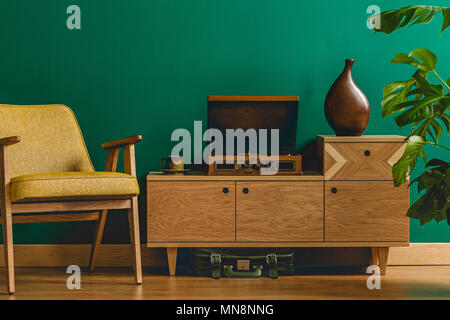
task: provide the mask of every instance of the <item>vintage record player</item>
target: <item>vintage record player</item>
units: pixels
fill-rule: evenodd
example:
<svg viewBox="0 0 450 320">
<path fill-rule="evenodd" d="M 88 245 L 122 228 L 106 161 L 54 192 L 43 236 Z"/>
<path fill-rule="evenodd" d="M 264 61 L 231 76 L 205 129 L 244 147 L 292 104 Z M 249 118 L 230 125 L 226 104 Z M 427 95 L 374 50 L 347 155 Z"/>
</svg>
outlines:
<svg viewBox="0 0 450 320">
<path fill-rule="evenodd" d="M 257 131 L 261 129 L 270 130 L 277 129 L 279 133 L 278 168 L 277 175 L 302 175 L 302 156 L 296 153 L 296 142 L 298 115 L 298 106 L 299 98 L 295 96 L 208 96 L 208 128 L 216 128 L 225 136 L 226 129 L 240 129 L 244 130 L 253 129 Z M 246 144 L 244 154 L 239 155 L 236 149 L 232 160 L 226 161 L 225 156 L 209 161 L 208 170 L 208 175 L 261 175 L 261 168 L 272 166 L 266 161 L 267 157 L 256 155 L 249 155 L 249 149 Z M 266 150 L 271 150 L 270 139 Z M 249 161 L 251 157 L 256 157 L 256 161 Z"/>
<path fill-rule="evenodd" d="M 221 157 L 213 156 L 210 159 L 208 167 L 208 175 L 261 175 L 261 169 L 270 167 L 271 165 L 269 157 L 245 155 L 232 156 L 233 159 L 226 161 L 227 160 L 225 156 Z M 275 175 L 302 175 L 302 155 L 290 155 L 282 155 L 278 156 L 278 169 Z M 249 161 L 254 157 L 255 161 Z"/>
</svg>

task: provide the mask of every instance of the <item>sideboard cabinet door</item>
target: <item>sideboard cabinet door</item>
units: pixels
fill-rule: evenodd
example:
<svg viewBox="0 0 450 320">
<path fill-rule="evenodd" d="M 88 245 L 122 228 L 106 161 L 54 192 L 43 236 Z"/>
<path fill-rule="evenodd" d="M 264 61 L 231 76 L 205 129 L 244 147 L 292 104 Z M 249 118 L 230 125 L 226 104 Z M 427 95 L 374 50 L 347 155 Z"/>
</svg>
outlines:
<svg viewBox="0 0 450 320">
<path fill-rule="evenodd" d="M 323 189 L 324 185 L 322 181 L 307 181 L 303 182 L 291 181 L 266 181 L 262 182 L 236 182 L 236 230 L 237 242 L 278 242 L 323 241 L 324 236 L 323 229 Z"/>
<path fill-rule="evenodd" d="M 327 181 L 325 184 L 325 241 L 398 241 L 405 242 L 409 241 L 409 219 L 406 215 L 409 205 L 409 191 L 406 186 L 399 188 L 394 188 L 393 181 Z"/>
<path fill-rule="evenodd" d="M 148 190 L 148 206 L 149 210 L 148 223 L 148 242 L 168 242 L 172 243 L 183 242 L 235 242 L 235 181 L 210 182 L 196 181 L 194 182 L 150 182 Z"/>
</svg>

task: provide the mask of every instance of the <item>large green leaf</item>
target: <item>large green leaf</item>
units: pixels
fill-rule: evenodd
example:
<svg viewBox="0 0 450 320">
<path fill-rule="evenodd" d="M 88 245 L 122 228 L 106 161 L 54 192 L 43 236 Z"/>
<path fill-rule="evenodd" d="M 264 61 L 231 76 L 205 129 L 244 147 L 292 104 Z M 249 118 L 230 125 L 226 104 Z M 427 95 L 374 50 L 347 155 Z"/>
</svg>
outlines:
<svg viewBox="0 0 450 320">
<path fill-rule="evenodd" d="M 441 125 L 433 118 L 434 119 L 430 119 L 430 122 L 433 129 L 435 133 L 435 137 L 434 140 L 436 141 L 440 140 L 439 139 L 442 135 L 444 131 Z"/>
<path fill-rule="evenodd" d="M 428 73 L 430 72 L 424 72 L 420 70 L 418 70 L 413 74 L 412 78 L 416 81 L 417 85 L 416 87 L 420 87 L 427 86 L 429 83 L 427 79 Z"/>
<path fill-rule="evenodd" d="M 443 15 L 443 25 L 441 30 L 441 34 L 447 28 L 450 26 L 450 8 L 442 8 L 441 11 Z"/>
<path fill-rule="evenodd" d="M 412 136 L 408 138 L 406 147 L 404 153 L 397 163 L 393 166 L 392 173 L 393 171 L 394 186 L 399 187 L 407 182 L 408 171 L 414 169 L 417 159 L 426 144 L 426 142 L 423 137 L 419 136 Z"/>
<path fill-rule="evenodd" d="M 422 62 L 422 66 L 427 69 L 424 71 L 433 71 L 435 68 L 437 64 L 437 58 L 435 54 L 429 50 L 424 48 L 420 48 L 412 51 L 409 55 L 410 57 L 414 57 L 418 58 L 423 61 Z"/>
<path fill-rule="evenodd" d="M 420 61 L 409 55 L 404 53 L 398 53 L 391 61 L 391 63 L 407 64 L 418 68 L 424 71 L 428 71 L 426 68 Z"/>
<path fill-rule="evenodd" d="M 427 193 L 420 198 L 408 209 L 407 216 L 408 216 L 414 219 L 419 219 L 422 226 L 432 221 L 434 217 L 433 212 L 433 199 L 429 193 Z"/>
<path fill-rule="evenodd" d="M 406 9 L 402 11 L 405 11 L 404 15 L 403 20 L 398 26 L 398 28 L 401 28 L 406 26 L 414 19 L 416 15 L 415 16 L 415 11 L 407 9 Z M 393 10 L 394 12 L 395 14 L 395 10 Z M 397 15 L 399 15 L 398 12 Z M 385 20 L 387 20 L 386 18 Z"/>
<path fill-rule="evenodd" d="M 424 48 L 420 48 L 412 51 L 408 54 L 403 53 L 399 53 L 392 59 L 391 63 L 407 64 L 416 67 L 420 70 L 426 73 L 431 72 L 435 69 L 437 62 L 437 58 L 435 54 L 429 50 Z M 416 59 L 417 58 L 423 61 L 422 62 Z"/>
<path fill-rule="evenodd" d="M 441 29 L 441 33 L 450 26 L 450 8 L 446 7 L 438 6 L 412 5 L 409 6 L 386 11 L 377 15 L 371 16 L 371 22 L 373 26 L 376 26 L 376 21 L 380 20 L 380 29 L 373 28 L 375 33 L 380 32 L 390 34 L 396 30 L 407 26 L 419 24 L 426 24 L 434 19 L 438 12 L 442 13 L 443 17 L 443 24 Z"/>
<path fill-rule="evenodd" d="M 438 7 L 430 6 L 423 6 L 416 9 L 412 24 L 426 24 L 428 23 L 434 18 L 438 11 Z"/>
<path fill-rule="evenodd" d="M 428 118 L 423 121 L 419 121 L 414 127 L 413 131 L 413 135 L 417 135 L 423 137 L 426 141 L 427 139 L 427 134 L 433 134 L 429 132 L 432 130 L 430 128 L 432 117 Z"/>
<path fill-rule="evenodd" d="M 379 18 L 381 29 L 374 28 L 374 32 L 384 32 L 388 34 L 392 33 L 393 32 L 400 27 L 403 18 L 402 17 L 396 10 L 390 10 L 392 11 L 387 11 L 379 15 L 376 15 L 371 17 L 372 21 L 372 25 L 375 26 L 378 24 L 376 22 Z M 413 12 L 410 13 L 414 14 Z"/>
<path fill-rule="evenodd" d="M 403 127 L 409 125 L 413 125 L 412 131 L 412 135 L 417 135 L 427 140 L 427 136 L 436 143 L 445 131 L 449 133 L 450 127 L 450 118 L 445 114 L 450 107 L 450 94 L 445 95 L 444 87 L 441 85 L 430 84 L 427 79 L 429 72 L 435 73 L 435 69 L 437 64 L 437 58 L 435 54 L 427 49 L 415 49 L 409 54 L 400 53 L 396 55 L 392 62 L 399 63 L 404 63 L 418 68 L 410 80 L 393 82 L 385 86 L 383 91 L 382 110 L 383 118 L 398 113 L 395 120 L 399 127 Z M 413 160 L 410 167 L 413 168 L 416 160 Z M 423 158 L 424 153 L 423 151 L 418 154 Z"/>
<path fill-rule="evenodd" d="M 436 184 L 440 182 L 441 178 L 441 177 L 437 175 L 430 171 L 425 171 L 422 175 L 411 182 L 411 184 L 415 183 L 416 181 L 418 184 L 417 190 L 420 192 L 426 189 L 430 189 Z"/>
<path fill-rule="evenodd" d="M 433 108 L 429 105 L 440 100 L 442 97 L 431 96 L 426 98 L 422 100 L 416 101 L 417 103 L 411 108 L 405 111 L 401 114 L 395 118 L 395 120 L 398 126 L 401 127 L 405 126 L 409 124 L 424 120 L 433 116 Z"/>
<path fill-rule="evenodd" d="M 401 105 L 407 102 L 408 93 L 411 87 L 414 85 L 415 81 L 413 80 L 408 81 L 404 81 L 402 85 L 397 81 L 397 84 L 393 83 L 387 85 L 384 90 L 385 92 L 384 97 L 382 101 L 382 114 L 384 118 L 402 110 L 407 106 Z"/>
<path fill-rule="evenodd" d="M 407 86 L 410 81 L 395 81 L 397 82 L 393 82 L 385 86 L 383 90 L 383 97 L 385 97 L 401 89 L 403 89 Z"/>
<path fill-rule="evenodd" d="M 447 201 L 446 205 L 443 208 L 439 209 L 435 209 L 435 219 L 438 223 L 439 222 L 449 218 L 450 212 L 450 201 Z"/>
<path fill-rule="evenodd" d="M 418 183 L 417 188 L 420 193 L 424 192 L 420 198 L 409 208 L 407 215 L 412 218 L 419 219 L 422 225 L 427 223 L 434 219 L 438 222 L 447 219 L 450 211 L 450 163 L 438 159 L 434 159 L 426 164 L 427 170 L 410 184 Z"/>
<path fill-rule="evenodd" d="M 436 85 L 426 84 L 428 85 L 423 85 L 423 86 L 413 90 L 408 93 L 408 96 L 415 95 L 423 96 L 427 96 L 444 97 L 445 93 L 443 87 L 440 85 Z"/>
<path fill-rule="evenodd" d="M 447 130 L 447 134 L 450 134 L 450 116 L 444 113 L 444 114 L 441 115 L 440 118 L 444 124 Z"/>
</svg>

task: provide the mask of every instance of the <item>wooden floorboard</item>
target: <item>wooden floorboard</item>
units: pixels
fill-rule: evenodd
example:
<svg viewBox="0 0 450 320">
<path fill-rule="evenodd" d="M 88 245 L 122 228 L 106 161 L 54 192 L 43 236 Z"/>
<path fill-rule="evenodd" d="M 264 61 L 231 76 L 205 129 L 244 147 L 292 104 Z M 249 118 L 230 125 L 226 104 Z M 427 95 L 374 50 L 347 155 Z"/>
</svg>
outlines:
<svg viewBox="0 0 450 320">
<path fill-rule="evenodd" d="M 63 267 L 73 264 L 84 266 L 88 266 L 91 245 L 85 244 L 36 244 L 32 245 L 22 244 L 14 244 L 14 251 L 15 266 L 20 267 Z M 296 248 L 295 253 L 295 265 L 347 266 L 368 265 L 370 261 L 370 248 Z M 450 243 L 413 243 L 408 247 L 392 247 L 389 254 L 388 265 L 405 266 L 430 265 L 445 265 L 450 266 Z M 123 267 L 130 266 L 132 261 L 130 245 L 122 244 L 103 244 L 100 250 L 97 263 L 98 267 Z M 147 248 L 145 244 L 141 244 L 143 266 L 150 267 L 167 267 L 166 250 L 161 248 Z M 4 265 L 3 246 L 0 244 L 0 267 Z"/>
<path fill-rule="evenodd" d="M 255 279 L 227 279 L 215 280 L 184 275 L 175 277 L 169 277 L 163 274 L 167 270 L 159 270 L 159 274 L 153 269 L 145 269 L 143 283 L 140 287 L 133 284 L 133 275 L 130 268 L 99 268 L 93 275 L 83 269 L 81 275 L 81 290 L 67 290 L 66 285 L 68 275 L 65 268 L 16 268 L 16 295 L 8 295 L 5 291 L 5 272 L 0 268 L 0 299 L 142 299 L 185 299 L 189 300 L 194 299 L 286 299 L 290 300 L 307 299 L 450 299 L 450 267 L 446 266 L 393 266 L 388 268 L 387 276 L 382 277 L 380 290 L 368 290 L 366 286 L 368 275 L 345 269 L 316 270 L 312 269 L 300 275 L 273 280 L 265 278 Z"/>
</svg>

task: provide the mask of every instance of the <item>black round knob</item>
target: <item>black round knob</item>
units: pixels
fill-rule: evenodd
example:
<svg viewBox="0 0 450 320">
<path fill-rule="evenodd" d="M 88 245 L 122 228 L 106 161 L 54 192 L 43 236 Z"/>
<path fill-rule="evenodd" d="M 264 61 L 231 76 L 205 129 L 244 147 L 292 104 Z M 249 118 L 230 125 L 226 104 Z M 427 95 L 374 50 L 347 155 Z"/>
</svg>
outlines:
<svg viewBox="0 0 450 320">
<path fill-rule="evenodd" d="M 335 192 L 336 194 L 338 190 L 337 189 L 337 188 L 333 188 L 332 187 L 331 192 L 335 194 Z"/>
<path fill-rule="evenodd" d="M 365 150 L 367 151 L 364 151 L 364 155 L 368 157 L 369 155 L 370 157 L 371 153 L 369 150 Z"/>
<path fill-rule="evenodd" d="M 227 187 L 223 188 L 223 193 L 227 194 L 228 192 L 229 194 L 229 188 L 225 188 Z"/>
<path fill-rule="evenodd" d="M 247 188 L 243 188 L 243 190 L 242 190 L 244 194 L 248 194 L 249 193 L 249 189 Z"/>
</svg>

